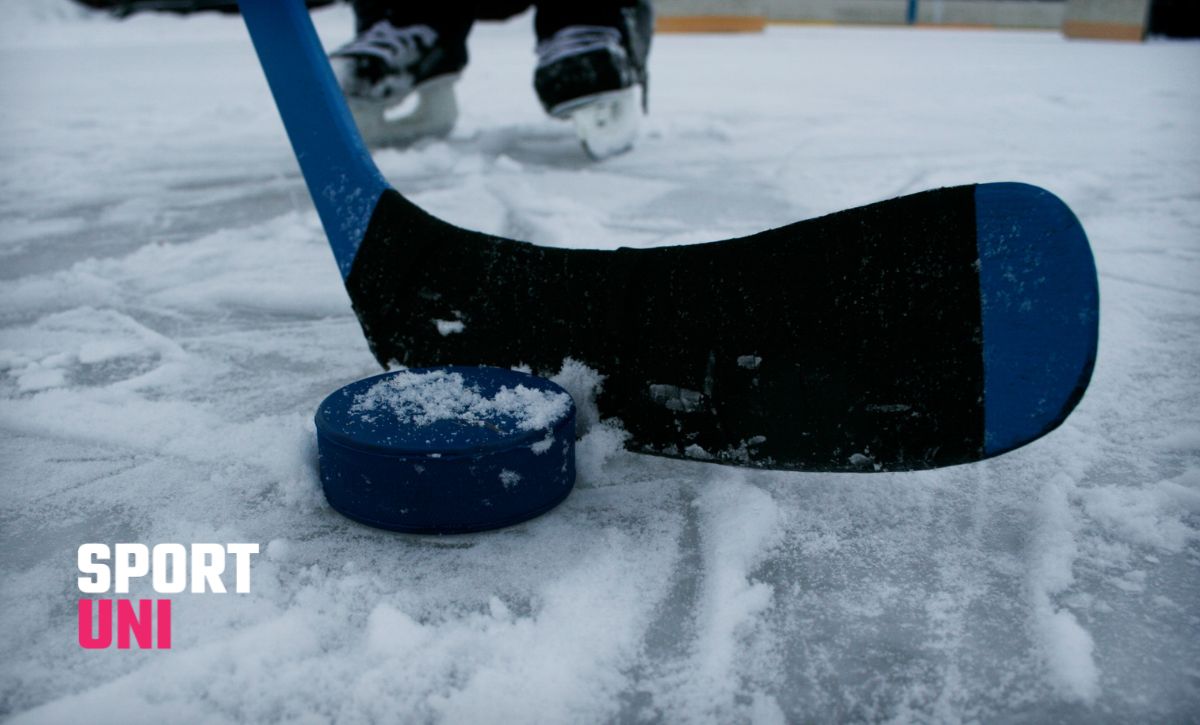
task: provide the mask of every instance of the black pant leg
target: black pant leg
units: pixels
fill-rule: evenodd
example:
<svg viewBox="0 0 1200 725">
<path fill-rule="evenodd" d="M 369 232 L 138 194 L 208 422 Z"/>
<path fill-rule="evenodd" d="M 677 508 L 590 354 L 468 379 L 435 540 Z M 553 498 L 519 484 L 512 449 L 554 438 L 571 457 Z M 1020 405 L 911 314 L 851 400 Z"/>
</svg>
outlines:
<svg viewBox="0 0 1200 725">
<path fill-rule="evenodd" d="M 623 10 L 637 6 L 637 0 L 537 0 L 536 5 L 535 32 L 539 41 L 552 37 L 558 30 L 571 25 L 594 25 L 610 27 L 620 27 L 626 22 Z"/>
<path fill-rule="evenodd" d="M 463 43 L 476 17 L 478 1 L 474 0 L 437 0 L 433 2 L 422 2 L 387 0 L 353 0 L 356 22 L 356 32 L 361 33 L 380 21 L 386 20 L 396 27 L 422 24 L 430 26 L 445 40 L 452 43 Z"/>
</svg>

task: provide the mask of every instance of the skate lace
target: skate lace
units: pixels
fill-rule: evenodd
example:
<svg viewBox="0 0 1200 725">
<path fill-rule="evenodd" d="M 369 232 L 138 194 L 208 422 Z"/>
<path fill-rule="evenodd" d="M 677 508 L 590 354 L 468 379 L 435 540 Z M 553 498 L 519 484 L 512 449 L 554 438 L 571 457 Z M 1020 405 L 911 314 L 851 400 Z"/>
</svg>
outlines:
<svg viewBox="0 0 1200 725">
<path fill-rule="evenodd" d="M 437 32 L 427 25 L 415 25 L 398 28 L 386 21 L 380 21 L 351 41 L 334 51 L 331 55 L 335 57 L 376 57 L 397 70 L 405 68 L 416 62 L 424 51 L 434 45 L 437 39 Z"/>
<path fill-rule="evenodd" d="M 550 38 L 538 43 L 536 50 L 538 57 L 538 67 L 545 66 L 564 58 L 599 49 L 605 49 L 622 54 L 625 52 L 621 43 L 621 34 L 617 29 L 605 26 L 575 25 L 561 29 Z"/>
</svg>

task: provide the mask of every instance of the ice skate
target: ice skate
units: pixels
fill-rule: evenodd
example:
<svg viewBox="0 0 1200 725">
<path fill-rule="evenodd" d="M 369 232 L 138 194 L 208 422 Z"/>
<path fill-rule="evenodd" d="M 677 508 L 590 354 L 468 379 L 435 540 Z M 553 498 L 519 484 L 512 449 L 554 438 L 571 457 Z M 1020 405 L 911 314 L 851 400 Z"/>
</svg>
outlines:
<svg viewBox="0 0 1200 725">
<path fill-rule="evenodd" d="M 405 146 L 423 138 L 447 136 L 457 120 L 458 110 L 454 87 L 467 60 L 465 46 L 444 43 L 435 30 L 423 24 L 398 28 L 385 21 L 380 21 L 352 41 L 331 54 L 338 80 L 364 141 L 371 146 Z M 415 95 L 416 105 L 409 102 Z"/>
<path fill-rule="evenodd" d="M 560 115 L 570 118 L 583 147 L 590 157 L 599 160 L 631 150 L 636 138 L 642 111 L 636 88 L 627 88 L 620 90 L 596 94 L 577 99 L 577 104 L 566 104 L 558 110 Z"/>
<path fill-rule="evenodd" d="M 545 110 L 553 117 L 572 121 L 585 151 L 593 158 L 602 159 L 630 150 L 635 142 L 640 118 L 646 107 L 646 61 L 652 19 L 648 3 L 643 3 L 629 13 L 622 27 L 581 25 L 567 26 L 537 46 L 538 62 L 533 83 Z"/>
</svg>

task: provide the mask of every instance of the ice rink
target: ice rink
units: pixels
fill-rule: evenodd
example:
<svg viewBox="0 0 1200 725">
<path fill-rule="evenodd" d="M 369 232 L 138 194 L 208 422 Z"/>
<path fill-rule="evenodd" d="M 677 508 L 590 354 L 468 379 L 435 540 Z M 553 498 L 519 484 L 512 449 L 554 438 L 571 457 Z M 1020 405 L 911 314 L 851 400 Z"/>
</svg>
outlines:
<svg viewBox="0 0 1200 725">
<path fill-rule="evenodd" d="M 755 471 L 624 453 L 612 425 L 595 425 L 578 444 L 578 487 L 560 507 L 534 521 L 492 533 L 439 538 L 397 535 L 354 524 L 327 507 L 317 478 L 312 413 L 325 394 L 378 370 L 353 313 L 240 18 L 235 16 L 106 18 L 60 0 L 0 0 L 0 694 L 0 718 L 22 723 L 295 722 L 1187 722 L 1200 716 L 1200 42 L 1071 42 L 1052 32 L 770 26 L 764 35 L 659 35 L 651 53 L 650 112 L 634 152 L 596 164 L 583 155 L 568 124 L 544 118 L 530 84 L 534 58 L 530 17 L 474 28 L 470 64 L 458 87 L 462 118 L 450 139 L 375 154 L 394 186 L 428 211 L 458 225 L 544 244 L 587 247 L 679 245 L 736 236 L 924 189 L 986 181 L 1029 181 L 1062 196 L 1089 231 L 1101 279 L 1101 349 L 1090 391 L 1063 427 L 1027 448 L 978 465 L 907 474 L 804 474 Z M 249 594 L 174 595 L 172 650 L 83 650 L 77 641 L 76 549 L 86 542 L 259 542 Z M 313 13 L 327 47 L 349 38 L 353 16 L 344 5 Z M 129 597 L 157 597 L 142 583 Z"/>
</svg>

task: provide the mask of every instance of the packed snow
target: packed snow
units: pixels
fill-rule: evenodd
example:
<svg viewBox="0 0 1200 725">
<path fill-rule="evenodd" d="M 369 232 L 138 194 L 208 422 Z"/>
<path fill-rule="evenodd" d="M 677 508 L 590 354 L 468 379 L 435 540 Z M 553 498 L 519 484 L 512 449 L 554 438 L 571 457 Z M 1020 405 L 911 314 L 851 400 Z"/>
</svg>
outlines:
<svg viewBox="0 0 1200 725">
<path fill-rule="evenodd" d="M 470 64 L 458 87 L 462 119 L 449 139 L 375 154 L 383 173 L 409 199 L 454 224 L 549 245 L 596 247 L 672 245 L 731 237 L 923 189 L 982 181 L 1024 181 L 1050 188 L 1077 211 L 1095 247 L 1102 297 L 1100 354 L 1091 389 L 1063 428 L 1026 448 L 977 465 L 909 474 L 806 474 L 759 471 L 625 453 L 623 430 L 582 399 L 597 379 L 569 365 L 558 378 L 579 403 L 578 486 L 562 505 L 533 521 L 492 533 L 447 537 L 402 536 L 351 523 L 326 505 L 315 469 L 314 408 L 333 389 L 379 371 L 357 324 L 240 19 L 228 16 L 106 18 L 61 0 L 0 0 L 0 576 L 0 714 L 18 722 L 379 722 L 1194 721 L 1200 714 L 1200 43 L 1068 42 L 1055 33 L 772 26 L 762 35 L 659 35 L 651 54 L 650 112 L 634 151 L 597 164 L 582 153 L 570 124 L 544 118 L 530 86 L 534 55 L 529 16 L 474 28 Z M 259 542 L 249 594 L 174 594 L 172 650 L 83 650 L 77 641 L 77 548 L 87 543 Z M 347 39 L 353 18 L 344 5 L 313 13 L 327 47 Z M 130 596 L 157 598 L 144 579 Z"/>
<path fill-rule="evenodd" d="M 389 421 L 392 425 L 421 428 L 443 420 L 478 426 L 501 423 L 521 431 L 537 431 L 551 428 L 570 411 L 571 399 L 567 393 L 518 385 L 512 388 L 503 386 L 491 396 L 484 392 L 461 373 L 442 370 L 420 371 L 400 370 L 379 380 L 355 396 L 349 410 L 351 415 Z"/>
</svg>

